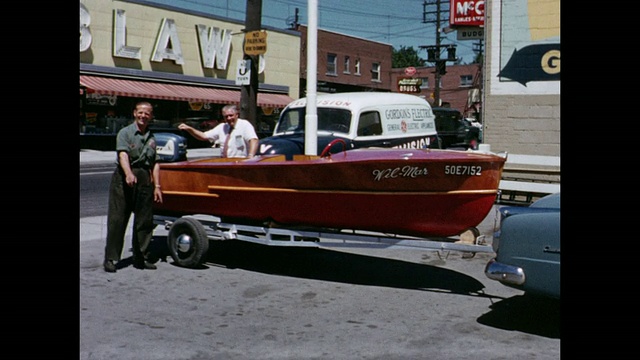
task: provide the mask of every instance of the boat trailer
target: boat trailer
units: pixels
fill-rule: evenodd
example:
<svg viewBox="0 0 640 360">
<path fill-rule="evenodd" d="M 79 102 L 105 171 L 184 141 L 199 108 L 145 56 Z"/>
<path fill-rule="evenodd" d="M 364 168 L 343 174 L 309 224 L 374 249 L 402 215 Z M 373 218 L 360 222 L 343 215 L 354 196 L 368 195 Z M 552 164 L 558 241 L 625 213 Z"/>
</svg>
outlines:
<svg viewBox="0 0 640 360">
<path fill-rule="evenodd" d="M 190 268 L 195 268 L 201 265 L 208 250 L 210 240 L 240 240 L 270 246 L 283 246 L 325 248 L 358 248 L 403 249 L 438 251 L 438 256 L 447 251 L 460 251 L 472 256 L 479 252 L 494 253 L 492 246 L 486 244 L 485 235 L 481 235 L 476 228 L 470 228 L 460 235 L 451 237 L 422 238 L 358 230 L 315 228 L 288 228 L 224 223 L 216 216 L 195 214 L 178 217 L 172 216 L 154 215 L 154 224 L 163 226 L 168 231 L 167 244 L 171 256 L 177 265 Z"/>
</svg>

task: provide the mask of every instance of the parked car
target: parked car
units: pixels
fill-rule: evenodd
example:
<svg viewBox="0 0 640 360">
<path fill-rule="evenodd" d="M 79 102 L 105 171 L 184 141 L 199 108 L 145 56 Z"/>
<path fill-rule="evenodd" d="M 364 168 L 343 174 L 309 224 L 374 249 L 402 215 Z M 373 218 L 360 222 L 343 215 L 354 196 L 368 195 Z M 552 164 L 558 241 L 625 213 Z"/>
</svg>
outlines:
<svg viewBox="0 0 640 360">
<path fill-rule="evenodd" d="M 444 149 L 457 148 L 466 150 L 470 148 L 476 151 L 481 139 L 480 129 L 472 124 L 467 120 L 463 118 L 462 114 L 457 109 L 438 107 L 431 108 L 435 116 L 436 128 L 440 142 L 440 147 Z"/>
<path fill-rule="evenodd" d="M 372 147 L 397 148 L 439 148 L 434 117 L 430 105 L 426 100 L 414 95 L 398 93 L 368 92 L 349 92 L 318 95 L 316 99 L 317 109 L 317 155 L 322 154 L 325 150 L 331 153 L 335 153 L 358 148 Z M 281 113 L 272 135 L 261 139 L 258 152 L 260 155 L 285 154 L 287 159 L 292 159 L 295 154 L 305 154 L 306 98 L 302 98 L 289 103 Z"/>
<path fill-rule="evenodd" d="M 183 161 L 187 159 L 187 139 L 183 136 L 171 133 L 162 132 L 154 133 L 156 141 L 156 151 L 161 162 L 170 162 Z"/>
<path fill-rule="evenodd" d="M 542 197 L 527 207 L 517 206 L 507 206 L 499 208 L 497 231 L 495 231 L 492 246 L 497 256 L 485 266 L 485 274 L 489 279 L 496 280 L 507 286 L 522 290 L 528 294 L 560 299 L 560 192 Z"/>
</svg>

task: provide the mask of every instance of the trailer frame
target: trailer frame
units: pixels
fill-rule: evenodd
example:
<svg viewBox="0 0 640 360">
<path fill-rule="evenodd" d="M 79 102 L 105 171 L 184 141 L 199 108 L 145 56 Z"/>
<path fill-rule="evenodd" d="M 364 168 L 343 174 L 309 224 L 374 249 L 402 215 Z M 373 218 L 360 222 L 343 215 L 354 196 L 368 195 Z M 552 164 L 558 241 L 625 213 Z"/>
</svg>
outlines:
<svg viewBox="0 0 640 360">
<path fill-rule="evenodd" d="M 334 249 L 341 248 L 403 249 L 408 250 L 437 251 L 440 257 L 451 251 L 462 251 L 470 258 L 477 253 L 494 253 L 492 245 L 487 245 L 485 235 L 481 235 L 475 227 L 468 229 L 460 235 L 448 237 L 436 237 L 424 238 L 359 230 L 300 227 L 280 227 L 247 225 L 224 222 L 214 215 L 194 214 L 180 216 L 154 215 L 154 225 L 161 225 L 168 231 L 167 244 L 171 256 L 176 264 L 185 267 L 196 267 L 200 266 L 207 251 L 209 241 L 239 240 L 269 246 L 320 248 Z"/>
</svg>

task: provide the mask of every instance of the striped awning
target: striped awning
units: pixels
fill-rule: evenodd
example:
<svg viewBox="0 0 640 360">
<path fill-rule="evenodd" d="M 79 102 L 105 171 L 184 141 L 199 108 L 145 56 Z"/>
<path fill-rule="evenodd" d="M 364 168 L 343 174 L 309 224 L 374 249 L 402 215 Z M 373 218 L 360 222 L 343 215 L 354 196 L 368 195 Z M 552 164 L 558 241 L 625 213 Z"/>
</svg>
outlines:
<svg viewBox="0 0 640 360">
<path fill-rule="evenodd" d="M 180 101 L 203 102 L 226 104 L 233 103 L 240 104 L 241 93 L 237 90 L 219 89 L 209 87 L 174 84 L 113 78 L 85 75 L 80 75 L 80 85 L 85 87 L 88 93 L 94 92 L 99 94 L 132 97 L 141 97 L 168 100 Z M 284 107 L 294 99 L 285 94 L 263 93 L 258 93 L 257 98 L 257 105 L 261 107 Z"/>
</svg>

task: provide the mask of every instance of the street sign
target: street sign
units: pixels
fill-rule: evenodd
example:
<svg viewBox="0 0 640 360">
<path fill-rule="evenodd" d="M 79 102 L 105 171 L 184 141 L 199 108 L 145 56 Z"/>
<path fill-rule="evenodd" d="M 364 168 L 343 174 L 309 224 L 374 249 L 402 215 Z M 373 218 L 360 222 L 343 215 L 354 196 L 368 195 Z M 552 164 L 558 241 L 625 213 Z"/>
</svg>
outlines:
<svg viewBox="0 0 640 360">
<path fill-rule="evenodd" d="M 267 32 L 262 30 L 258 30 L 256 31 L 250 31 L 245 33 L 244 44 L 244 53 L 248 55 L 261 55 L 266 53 L 267 47 Z"/>
<path fill-rule="evenodd" d="M 484 28 L 471 26 L 469 27 L 460 27 L 456 28 L 457 32 L 457 40 L 471 40 L 484 39 Z"/>
<path fill-rule="evenodd" d="M 238 60 L 237 65 L 237 69 L 235 83 L 237 85 L 250 85 L 251 67 L 251 59 L 245 60 Z"/>
<path fill-rule="evenodd" d="M 405 68 L 404 72 L 406 76 L 411 76 L 415 75 L 417 71 L 415 67 L 410 66 L 410 67 Z"/>
</svg>

